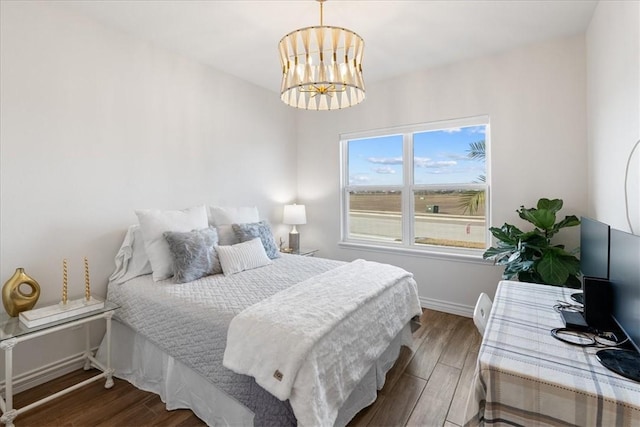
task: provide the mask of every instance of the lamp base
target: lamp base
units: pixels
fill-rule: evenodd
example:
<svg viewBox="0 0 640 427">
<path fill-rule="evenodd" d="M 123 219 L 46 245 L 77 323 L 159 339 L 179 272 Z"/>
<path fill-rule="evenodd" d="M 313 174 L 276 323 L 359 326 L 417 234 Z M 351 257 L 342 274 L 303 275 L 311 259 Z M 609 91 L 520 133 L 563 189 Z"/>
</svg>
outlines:
<svg viewBox="0 0 640 427">
<path fill-rule="evenodd" d="M 299 233 L 295 232 L 297 233 L 289 233 L 289 247 L 294 254 L 299 252 Z"/>
</svg>

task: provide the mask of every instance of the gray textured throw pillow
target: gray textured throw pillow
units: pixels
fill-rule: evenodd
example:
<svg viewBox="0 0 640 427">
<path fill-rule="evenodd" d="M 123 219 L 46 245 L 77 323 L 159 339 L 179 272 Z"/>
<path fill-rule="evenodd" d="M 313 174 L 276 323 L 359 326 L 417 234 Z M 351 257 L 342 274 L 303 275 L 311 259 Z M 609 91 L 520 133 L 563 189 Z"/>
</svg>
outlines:
<svg viewBox="0 0 640 427">
<path fill-rule="evenodd" d="M 274 238 L 270 227 L 267 221 L 262 220 L 256 223 L 235 224 L 231 225 L 240 242 L 245 242 L 259 237 L 267 255 L 270 259 L 274 259 L 280 257 L 280 253 Z"/>
<path fill-rule="evenodd" d="M 173 268 L 174 278 L 177 283 L 186 283 L 209 275 L 222 273 L 220 262 L 215 248 L 218 243 L 218 236 L 216 230 L 212 227 L 200 230 L 194 230 L 190 232 L 165 232 L 163 234 L 169 245 L 170 252 L 173 260 Z"/>
</svg>

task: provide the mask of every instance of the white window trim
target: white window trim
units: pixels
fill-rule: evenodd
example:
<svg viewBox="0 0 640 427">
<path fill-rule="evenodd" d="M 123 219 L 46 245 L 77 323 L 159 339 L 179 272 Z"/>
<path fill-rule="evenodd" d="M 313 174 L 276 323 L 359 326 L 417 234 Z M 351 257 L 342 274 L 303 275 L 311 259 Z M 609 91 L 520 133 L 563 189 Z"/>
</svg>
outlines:
<svg viewBox="0 0 640 427">
<path fill-rule="evenodd" d="M 402 230 L 403 242 L 385 244 L 383 240 L 349 238 L 348 193 L 353 190 L 364 191 L 402 191 L 402 212 L 414 212 L 414 191 L 424 189 L 432 190 L 437 189 L 439 185 L 423 184 L 413 184 L 414 167 L 406 167 L 403 163 L 403 182 L 412 184 L 404 185 L 372 186 L 351 186 L 348 182 L 348 141 L 395 135 L 403 135 L 403 159 L 411 159 L 413 155 L 413 144 L 408 140 L 413 133 L 460 127 L 481 126 L 486 126 L 485 142 L 487 150 L 485 160 L 487 184 L 476 184 L 486 191 L 487 208 L 486 215 L 486 223 L 491 225 L 491 202 L 490 185 L 491 181 L 490 152 L 491 147 L 490 140 L 491 136 L 489 115 L 479 116 L 389 128 L 340 134 L 340 160 L 341 164 L 340 191 L 340 205 L 341 213 L 340 230 L 341 240 L 338 245 L 343 248 L 358 249 L 379 252 L 396 253 L 413 256 L 481 263 L 492 263 L 483 259 L 482 255 L 486 249 L 472 249 L 425 245 L 415 245 L 415 229 L 413 220 L 402 219 Z M 491 236 L 487 226 L 485 240 L 489 246 L 491 242 Z M 475 184 L 460 184 L 461 187 L 469 188 Z M 449 189 L 457 186 L 453 184 L 440 187 Z"/>
</svg>

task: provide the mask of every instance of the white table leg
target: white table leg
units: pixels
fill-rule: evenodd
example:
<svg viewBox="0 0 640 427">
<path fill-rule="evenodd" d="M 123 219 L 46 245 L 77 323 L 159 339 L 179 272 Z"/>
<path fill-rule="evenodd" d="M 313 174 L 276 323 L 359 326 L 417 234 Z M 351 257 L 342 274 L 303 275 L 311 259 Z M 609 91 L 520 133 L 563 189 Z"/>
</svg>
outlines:
<svg viewBox="0 0 640 427">
<path fill-rule="evenodd" d="M 0 422 L 4 423 L 8 427 L 14 427 L 13 420 L 17 415 L 17 411 L 13 409 L 12 370 L 12 349 L 17 343 L 17 339 L 12 338 L 2 341 L 0 344 L 0 348 L 5 351 L 5 373 L 6 377 L 5 382 L 5 389 L 6 393 L 5 400 L 5 410 L 3 414 L 0 418 Z"/>
<path fill-rule="evenodd" d="M 89 323 L 85 323 L 84 325 L 85 337 L 85 353 L 84 351 L 85 362 L 83 368 L 86 372 L 87 371 L 91 369 L 91 363 L 89 358 L 91 354 L 90 351 L 90 327 Z"/>
<path fill-rule="evenodd" d="M 113 312 L 112 311 L 105 313 L 106 323 L 106 332 L 107 354 L 107 363 L 105 375 L 106 378 L 105 387 L 108 389 L 114 386 L 113 375 L 114 371 L 111 366 L 111 323 Z"/>
</svg>

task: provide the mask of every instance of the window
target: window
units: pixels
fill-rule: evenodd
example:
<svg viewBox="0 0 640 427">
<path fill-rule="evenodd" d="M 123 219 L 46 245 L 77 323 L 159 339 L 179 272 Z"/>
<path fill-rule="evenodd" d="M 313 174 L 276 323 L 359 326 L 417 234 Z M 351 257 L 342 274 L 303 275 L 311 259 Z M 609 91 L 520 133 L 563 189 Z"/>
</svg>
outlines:
<svg viewBox="0 0 640 427">
<path fill-rule="evenodd" d="M 342 135 L 342 240 L 349 243 L 457 253 L 480 254 L 487 248 L 489 240 L 487 222 L 489 208 L 487 163 L 486 157 L 489 140 L 489 117 L 476 117 L 407 127 Z"/>
</svg>

